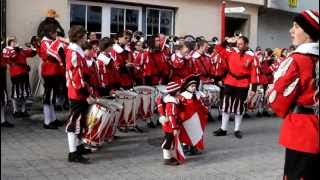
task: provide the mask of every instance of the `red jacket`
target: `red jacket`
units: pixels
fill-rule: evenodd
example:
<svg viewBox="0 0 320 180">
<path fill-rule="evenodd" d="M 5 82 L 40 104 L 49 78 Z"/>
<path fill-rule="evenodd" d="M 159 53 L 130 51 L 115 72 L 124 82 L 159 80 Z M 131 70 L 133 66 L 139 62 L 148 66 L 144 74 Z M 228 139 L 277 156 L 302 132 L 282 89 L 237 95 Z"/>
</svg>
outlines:
<svg viewBox="0 0 320 180">
<path fill-rule="evenodd" d="M 110 53 L 106 52 L 102 52 L 98 55 L 97 59 L 97 63 L 99 78 L 101 82 L 101 86 L 103 87 L 112 86 L 119 81 L 119 76 L 118 71 L 116 71 L 113 58 L 111 57 Z"/>
<path fill-rule="evenodd" d="M 144 65 L 147 58 L 147 53 L 144 51 L 134 51 L 132 54 L 132 62 L 134 65 L 135 69 L 134 74 L 135 78 L 143 79 L 143 75 Z"/>
<path fill-rule="evenodd" d="M 59 64 L 59 73 L 61 76 L 65 76 L 65 52 L 69 44 L 64 42 L 59 39 L 57 39 L 52 42 L 47 50 L 48 55 L 49 55 L 55 58 L 55 59 Z"/>
<path fill-rule="evenodd" d="M 68 96 L 70 100 L 82 101 L 86 101 L 86 99 L 90 94 L 90 87 L 88 83 L 88 80 L 90 76 L 90 72 L 87 66 L 85 58 L 83 51 L 80 46 L 74 43 L 70 43 L 70 44 L 67 49 L 66 54 L 66 75 L 68 91 Z"/>
<path fill-rule="evenodd" d="M 204 54 L 201 54 L 197 51 L 195 51 L 192 55 L 192 59 L 194 67 L 194 73 L 200 75 L 200 79 L 205 81 L 206 80 L 213 78 L 215 74 L 215 68 L 212 62 L 208 56 Z"/>
<path fill-rule="evenodd" d="M 52 56 L 49 56 L 48 51 L 47 51 L 53 41 L 53 40 L 46 38 L 48 37 L 43 37 L 42 41 L 41 42 L 39 51 L 39 55 L 43 62 L 42 63 L 41 72 L 42 76 L 53 76 L 60 75 L 61 73 L 61 68 L 57 59 Z"/>
<path fill-rule="evenodd" d="M 193 66 L 191 57 L 187 56 L 185 56 L 183 57 L 180 53 L 176 53 L 171 56 L 171 62 L 173 69 L 172 81 L 177 81 L 181 79 L 183 79 L 187 77 L 192 74 L 193 74 Z"/>
<path fill-rule="evenodd" d="M 167 133 L 172 133 L 174 129 L 179 129 L 178 114 L 178 103 L 179 103 L 178 99 L 170 95 L 166 95 L 163 99 L 163 101 L 165 104 L 165 115 L 167 120 L 162 126 L 163 131 Z"/>
<path fill-rule="evenodd" d="M 149 59 L 152 63 L 153 61 L 154 69 L 155 72 L 154 72 L 151 74 L 159 76 L 164 77 L 168 76 L 170 72 L 170 66 L 167 60 L 167 55 L 166 51 L 162 50 L 164 51 L 153 51 L 155 52 L 150 51 L 149 54 Z"/>
<path fill-rule="evenodd" d="M 228 49 L 228 50 L 220 45 L 216 45 L 216 51 L 225 59 L 228 66 L 228 73 L 224 80 L 224 84 L 236 87 L 248 88 L 250 84 L 250 83 L 255 84 L 256 84 L 260 83 L 259 76 L 258 62 L 257 61 L 254 57 L 254 53 L 253 52 L 248 50 L 242 56 L 240 53 L 239 49 L 237 48 Z"/>
<path fill-rule="evenodd" d="M 280 144 L 287 148 L 308 153 L 320 153 L 319 130 L 319 117 L 314 114 L 293 113 L 291 109 L 293 106 L 297 105 L 305 107 L 310 107 L 315 104 L 314 97 L 316 86 L 314 79 L 315 64 L 318 60 L 319 56 L 319 47 L 318 43 L 307 43 L 301 45 L 288 57 L 283 61 L 274 75 L 274 85 L 269 94 L 269 102 L 273 110 L 276 114 L 284 119 L 280 133 Z"/>
<path fill-rule="evenodd" d="M 118 72 L 119 78 L 118 80 L 122 87 L 129 87 L 133 86 L 133 80 L 132 80 L 129 68 L 126 66 L 129 61 L 130 61 L 131 57 L 130 52 L 129 54 L 129 49 L 123 49 L 120 45 L 116 44 L 114 44 L 112 49 L 111 51 L 111 55 L 114 60 L 115 70 Z"/>
<path fill-rule="evenodd" d="M 18 52 L 15 51 L 13 47 L 7 47 L 3 49 L 3 51 L 2 56 L 5 62 L 9 64 L 10 73 L 11 77 L 14 77 L 20 75 L 26 74 L 30 71 L 29 67 L 30 68 L 27 64 L 27 59 L 28 57 L 32 57 L 36 55 L 36 50 L 34 50 L 30 48 L 26 48 L 22 49 Z"/>
<path fill-rule="evenodd" d="M 97 64 L 93 57 L 90 58 L 92 59 L 86 57 L 86 64 L 88 68 L 89 74 L 88 84 L 92 87 L 92 92 L 94 97 L 99 97 L 98 89 L 101 87 L 101 82 L 99 77 Z"/>
<path fill-rule="evenodd" d="M 223 78 L 226 74 L 228 69 L 226 62 L 226 60 L 222 58 L 220 54 L 216 52 L 213 52 L 211 55 L 211 61 L 213 64 L 215 71 L 214 76 L 216 77 L 214 78 L 219 78 L 219 79 Z"/>
</svg>

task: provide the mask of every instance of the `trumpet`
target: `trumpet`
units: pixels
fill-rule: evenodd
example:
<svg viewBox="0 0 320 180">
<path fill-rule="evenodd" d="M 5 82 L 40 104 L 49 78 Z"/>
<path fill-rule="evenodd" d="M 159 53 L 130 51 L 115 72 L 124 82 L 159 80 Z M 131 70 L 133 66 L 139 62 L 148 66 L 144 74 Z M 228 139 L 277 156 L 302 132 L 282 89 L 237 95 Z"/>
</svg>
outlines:
<svg viewBox="0 0 320 180">
<path fill-rule="evenodd" d="M 135 31 L 133 34 L 133 36 L 132 40 L 134 43 L 139 42 L 144 42 L 146 40 L 145 35 L 143 32 L 139 31 Z"/>
<path fill-rule="evenodd" d="M 237 30 L 234 32 L 234 37 L 239 37 L 243 35 L 241 31 Z"/>
</svg>

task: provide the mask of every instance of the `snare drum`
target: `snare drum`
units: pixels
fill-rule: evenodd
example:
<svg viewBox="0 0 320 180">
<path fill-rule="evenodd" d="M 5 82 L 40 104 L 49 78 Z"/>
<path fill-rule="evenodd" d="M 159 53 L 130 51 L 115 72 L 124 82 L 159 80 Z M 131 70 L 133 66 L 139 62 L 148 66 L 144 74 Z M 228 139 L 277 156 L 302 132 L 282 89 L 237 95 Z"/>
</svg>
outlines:
<svg viewBox="0 0 320 180">
<path fill-rule="evenodd" d="M 220 87 L 216 86 L 218 85 L 208 84 L 204 84 L 203 87 L 203 91 L 205 94 L 207 98 L 206 100 L 211 108 L 218 107 L 220 106 Z"/>
<path fill-rule="evenodd" d="M 138 115 L 144 119 L 151 118 L 151 117 L 153 114 L 154 107 L 153 102 L 155 101 L 154 96 L 155 98 L 155 88 L 151 86 L 137 86 L 133 88 L 138 95 L 138 97 L 140 100 L 136 102 L 140 102 L 140 104 L 138 104 L 137 109 Z"/>
<path fill-rule="evenodd" d="M 98 99 L 98 103 L 104 103 L 108 104 L 111 112 L 110 119 L 110 125 L 107 131 L 105 138 L 106 141 L 110 142 L 112 141 L 115 134 L 117 130 L 118 125 L 120 117 L 121 114 L 123 110 L 123 106 L 114 99 L 107 99 L 101 98 L 103 99 Z"/>
<path fill-rule="evenodd" d="M 111 124 L 110 118 L 112 114 L 111 110 L 108 106 L 100 104 L 94 104 L 89 107 L 89 110 L 86 119 L 86 123 L 87 127 L 84 131 L 83 136 L 82 138 L 84 142 L 90 145 L 97 146 L 102 146 L 103 143 L 108 130 L 110 128 Z"/>
<path fill-rule="evenodd" d="M 137 114 L 137 110 L 136 106 L 141 103 L 139 101 L 139 100 L 137 97 L 138 94 L 134 92 L 126 90 L 117 90 L 119 91 L 115 91 L 116 97 L 116 101 L 122 105 L 123 107 L 123 109 L 121 113 L 118 125 L 118 127 L 122 128 L 135 127 L 136 125 Z"/>
</svg>

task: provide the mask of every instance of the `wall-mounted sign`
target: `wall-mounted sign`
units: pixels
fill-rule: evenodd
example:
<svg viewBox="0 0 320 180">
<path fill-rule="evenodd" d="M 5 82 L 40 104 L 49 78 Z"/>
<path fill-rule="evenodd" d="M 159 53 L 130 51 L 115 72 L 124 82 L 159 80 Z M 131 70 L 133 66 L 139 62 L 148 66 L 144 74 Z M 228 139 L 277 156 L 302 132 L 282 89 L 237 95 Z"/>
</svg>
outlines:
<svg viewBox="0 0 320 180">
<path fill-rule="evenodd" d="M 246 9 L 243 7 L 227 7 L 229 8 L 225 8 L 225 13 L 241 13 L 245 12 Z"/>
<path fill-rule="evenodd" d="M 298 3 L 298 0 L 288 0 L 288 4 L 290 8 L 296 8 Z"/>
</svg>

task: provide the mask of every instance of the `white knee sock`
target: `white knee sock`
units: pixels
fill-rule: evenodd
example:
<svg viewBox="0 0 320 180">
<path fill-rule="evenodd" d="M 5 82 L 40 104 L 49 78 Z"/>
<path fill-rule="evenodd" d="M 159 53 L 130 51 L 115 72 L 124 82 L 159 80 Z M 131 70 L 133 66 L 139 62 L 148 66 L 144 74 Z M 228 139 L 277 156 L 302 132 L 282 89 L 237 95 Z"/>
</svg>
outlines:
<svg viewBox="0 0 320 180">
<path fill-rule="evenodd" d="M 50 116 L 51 122 L 52 122 L 56 120 L 57 120 L 56 113 L 55 112 L 54 105 L 50 105 Z"/>
<path fill-rule="evenodd" d="M 222 112 L 222 123 L 221 128 L 222 130 L 227 131 L 228 129 L 228 124 L 230 116 L 230 114 L 228 113 Z"/>
<path fill-rule="evenodd" d="M 70 153 L 75 152 L 76 152 L 77 148 L 77 144 L 78 138 L 76 134 L 71 132 L 69 132 L 67 133 L 68 141 L 69 151 Z"/>
<path fill-rule="evenodd" d="M 18 112 L 18 103 L 16 99 L 12 99 L 13 109 L 14 114 L 15 113 Z"/>
<path fill-rule="evenodd" d="M 5 116 L 4 106 L 2 104 L 1 107 L 1 123 L 4 123 L 6 121 Z"/>
<path fill-rule="evenodd" d="M 170 150 L 164 149 L 163 150 L 163 158 L 166 159 L 171 159 L 172 158 Z"/>
<path fill-rule="evenodd" d="M 24 99 L 22 102 L 21 100 L 21 112 L 26 112 L 26 104 Z"/>
<path fill-rule="evenodd" d="M 240 126 L 242 121 L 243 115 L 235 115 L 235 127 L 234 131 L 239 131 L 240 130 Z"/>
<path fill-rule="evenodd" d="M 44 120 L 44 124 L 48 125 L 52 122 L 51 117 L 50 109 L 50 105 L 45 105 L 47 104 L 43 105 Z"/>
</svg>

